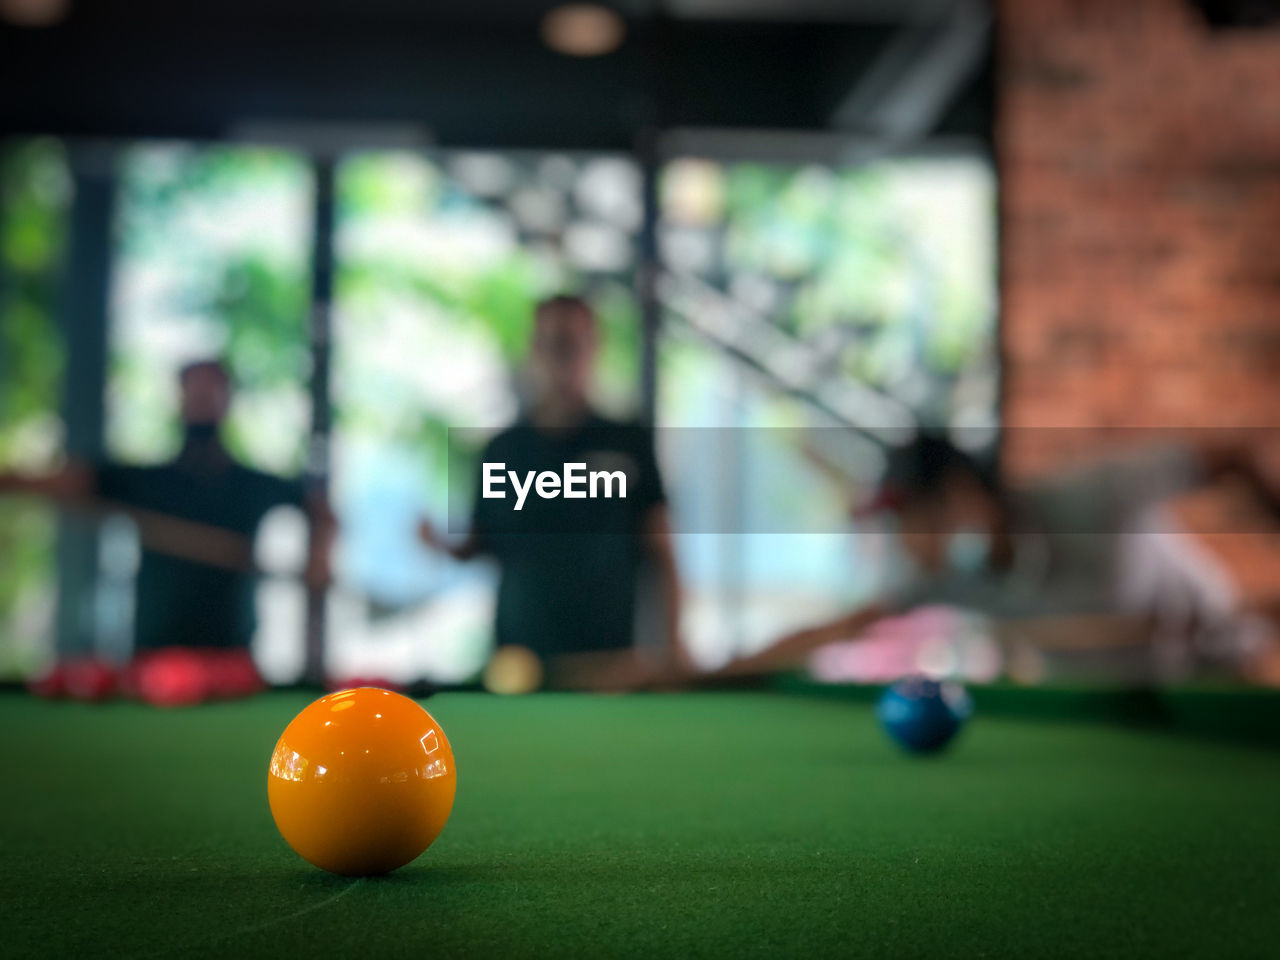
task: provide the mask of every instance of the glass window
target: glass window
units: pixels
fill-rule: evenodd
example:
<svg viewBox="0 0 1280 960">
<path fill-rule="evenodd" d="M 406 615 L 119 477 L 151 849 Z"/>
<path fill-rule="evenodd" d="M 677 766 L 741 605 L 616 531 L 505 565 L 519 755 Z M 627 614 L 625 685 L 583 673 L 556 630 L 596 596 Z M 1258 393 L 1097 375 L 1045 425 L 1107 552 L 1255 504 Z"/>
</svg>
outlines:
<svg viewBox="0 0 1280 960">
<path fill-rule="evenodd" d="M 873 479 L 889 429 L 906 425 L 984 428 L 992 441 L 997 423 L 995 185 L 990 165 L 979 157 L 893 159 L 849 168 L 676 158 L 663 169 L 660 188 L 665 334 L 660 353 L 659 425 L 669 428 L 694 426 L 748 428 L 733 442 L 734 430 L 710 430 L 719 453 L 685 476 L 670 476 L 678 527 L 690 530 L 780 531 L 826 529 L 832 533 L 696 533 L 680 538 L 681 563 L 689 588 L 688 634 L 697 658 L 709 665 L 758 648 L 789 629 L 811 623 L 872 595 L 889 572 L 883 537 L 871 530 L 854 530 L 845 510 L 853 485 Z M 681 430 L 667 429 L 662 437 L 677 446 Z M 844 475 L 831 464 L 854 464 Z M 838 450 L 807 449 L 818 442 Z M 674 471 L 686 459 L 670 456 Z"/>
<path fill-rule="evenodd" d="M 62 145 L 42 139 L 10 142 L 0 153 L 0 213 L 0 391 L 0 470 L 42 471 L 55 467 L 63 451 L 63 423 L 59 412 L 65 354 L 56 313 L 71 187 Z M 41 502 L 6 498 L 0 501 L 0 556 L 4 557 L 5 576 L 0 579 L 0 677 L 27 676 L 40 669 L 52 654 L 55 583 L 56 513 Z"/>
<path fill-rule="evenodd" d="M 108 448 L 113 457 L 130 462 L 153 462 L 173 454 L 179 441 L 176 374 L 184 362 L 219 356 L 227 362 L 237 388 L 225 435 L 236 456 L 248 465 L 277 474 L 292 475 L 302 467 L 311 412 L 305 380 L 309 374 L 308 333 L 312 185 L 308 162 L 295 155 L 273 150 L 152 143 L 129 150 L 121 170 L 118 246 L 114 273 L 107 418 Z"/>
</svg>

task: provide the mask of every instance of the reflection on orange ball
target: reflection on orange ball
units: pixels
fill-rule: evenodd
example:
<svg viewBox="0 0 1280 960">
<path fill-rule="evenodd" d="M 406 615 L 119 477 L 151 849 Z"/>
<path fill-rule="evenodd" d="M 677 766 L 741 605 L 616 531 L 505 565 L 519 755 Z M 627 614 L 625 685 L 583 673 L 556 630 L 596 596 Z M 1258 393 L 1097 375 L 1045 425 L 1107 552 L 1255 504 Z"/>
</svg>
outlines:
<svg viewBox="0 0 1280 960">
<path fill-rule="evenodd" d="M 450 815 L 456 788 L 456 773 L 452 749 L 442 729 L 425 709 L 404 696 L 371 686 L 331 693 L 307 706 L 286 728 L 273 751 L 268 774 L 268 798 L 274 820 L 282 836 L 301 857 L 326 870 L 351 877 L 387 873 L 415 859 L 436 839 Z"/>
</svg>

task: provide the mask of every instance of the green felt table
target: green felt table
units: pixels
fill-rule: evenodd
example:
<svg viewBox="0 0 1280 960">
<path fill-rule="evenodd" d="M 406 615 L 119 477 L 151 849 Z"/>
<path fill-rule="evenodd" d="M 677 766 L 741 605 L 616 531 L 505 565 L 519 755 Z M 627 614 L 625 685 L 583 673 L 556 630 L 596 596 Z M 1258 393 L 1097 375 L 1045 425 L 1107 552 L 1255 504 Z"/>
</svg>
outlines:
<svg viewBox="0 0 1280 960">
<path fill-rule="evenodd" d="M 739 691 L 618 697 L 548 694 L 505 699 L 474 693 L 444 693 L 426 702 L 453 741 L 459 772 L 457 802 L 445 833 L 419 860 L 385 878 L 353 880 L 326 875 L 297 858 L 275 831 L 265 799 L 266 763 L 277 735 L 309 697 L 279 692 L 246 702 L 163 711 L 131 704 L 81 705 L 0 695 L 0 904 L 5 956 L 125 954 L 135 956 L 827 956 L 1276 956 L 1280 946 L 1280 763 L 1274 751 L 1104 724 L 978 714 L 951 753 L 931 760 L 902 755 L 881 735 L 867 702 Z"/>
</svg>

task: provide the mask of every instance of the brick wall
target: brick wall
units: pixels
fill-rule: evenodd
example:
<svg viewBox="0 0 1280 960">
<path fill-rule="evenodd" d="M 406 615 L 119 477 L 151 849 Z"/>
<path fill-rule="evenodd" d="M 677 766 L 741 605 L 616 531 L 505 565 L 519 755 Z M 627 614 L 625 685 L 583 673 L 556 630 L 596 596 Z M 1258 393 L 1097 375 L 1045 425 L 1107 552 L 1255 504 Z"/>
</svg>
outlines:
<svg viewBox="0 0 1280 960">
<path fill-rule="evenodd" d="M 1085 426 L 1085 449 L 1105 446 L 1119 435 L 1107 427 L 1280 426 L 1280 30 L 1210 32 L 1187 0 L 1000 0 L 997 146 L 1001 173 L 1006 423 L 1013 427 Z M 1041 472 L 1063 454 L 1036 432 L 1014 430 L 1007 436 L 1006 463 L 1014 476 Z M 1280 594 L 1280 549 L 1259 550 L 1260 540 L 1235 537 L 1222 549 L 1237 558 L 1252 550 L 1249 571 L 1262 593 Z"/>
<path fill-rule="evenodd" d="M 1006 418 L 1009 425 L 1146 426 L 1280 425 L 1280 30 L 1209 32 L 1186 0 L 1001 0 L 998 149 L 1002 180 Z M 1008 453 L 1014 470 L 1033 466 L 1020 454 L 1015 438 Z"/>
</svg>

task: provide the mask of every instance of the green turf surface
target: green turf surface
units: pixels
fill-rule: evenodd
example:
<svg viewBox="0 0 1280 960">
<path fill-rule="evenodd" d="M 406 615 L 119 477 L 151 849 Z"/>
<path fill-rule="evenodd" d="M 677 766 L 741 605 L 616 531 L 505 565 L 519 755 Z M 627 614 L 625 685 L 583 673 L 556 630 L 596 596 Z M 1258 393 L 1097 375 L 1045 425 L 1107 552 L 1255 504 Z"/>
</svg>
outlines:
<svg viewBox="0 0 1280 960">
<path fill-rule="evenodd" d="M 353 881 L 325 875 L 298 859 L 276 834 L 265 800 L 266 763 L 276 736 L 307 698 L 276 694 L 250 702 L 162 712 L 125 704 L 95 707 L 0 696 L 0 907 L 6 956 L 127 954 L 134 956 L 828 956 L 1276 956 L 1280 935 L 1280 760 L 1274 752 L 1091 724 L 979 716 L 949 756 L 924 760 L 901 756 L 882 738 L 866 704 L 758 693 L 609 697 L 543 695 L 518 700 L 452 693 L 427 702 L 452 739 L 460 774 L 456 807 L 445 833 L 421 859 L 387 878 Z"/>
</svg>

